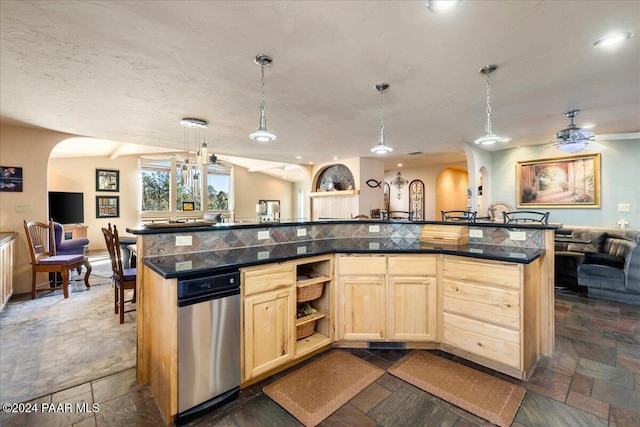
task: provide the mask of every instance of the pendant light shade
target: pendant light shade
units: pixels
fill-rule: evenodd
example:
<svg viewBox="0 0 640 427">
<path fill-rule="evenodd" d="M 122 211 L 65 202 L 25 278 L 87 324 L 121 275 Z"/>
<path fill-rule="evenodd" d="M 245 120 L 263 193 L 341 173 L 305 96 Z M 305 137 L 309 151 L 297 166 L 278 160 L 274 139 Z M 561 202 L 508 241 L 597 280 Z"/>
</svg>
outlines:
<svg viewBox="0 0 640 427">
<path fill-rule="evenodd" d="M 487 76 L 487 105 L 486 109 L 487 119 L 485 126 L 485 134 L 475 140 L 474 143 L 480 145 L 489 145 L 505 141 L 506 139 L 497 135 L 492 132 L 491 118 L 490 89 L 490 74 L 498 69 L 498 65 L 488 65 L 478 70 L 483 74 Z"/>
<path fill-rule="evenodd" d="M 267 123 L 265 114 L 264 99 L 264 67 L 272 62 L 272 58 L 266 55 L 258 55 L 253 59 L 256 64 L 261 66 L 261 95 L 260 118 L 260 123 L 257 131 L 248 136 L 253 140 L 261 142 L 269 142 L 276 139 L 276 135 L 271 133 L 267 128 Z"/>
<path fill-rule="evenodd" d="M 390 146 L 386 145 L 385 140 L 384 128 L 383 117 L 383 91 L 389 87 L 389 83 L 379 83 L 374 86 L 380 93 L 380 131 L 378 144 L 371 148 L 372 153 L 380 154 L 384 154 L 392 152 L 394 150 Z"/>
</svg>

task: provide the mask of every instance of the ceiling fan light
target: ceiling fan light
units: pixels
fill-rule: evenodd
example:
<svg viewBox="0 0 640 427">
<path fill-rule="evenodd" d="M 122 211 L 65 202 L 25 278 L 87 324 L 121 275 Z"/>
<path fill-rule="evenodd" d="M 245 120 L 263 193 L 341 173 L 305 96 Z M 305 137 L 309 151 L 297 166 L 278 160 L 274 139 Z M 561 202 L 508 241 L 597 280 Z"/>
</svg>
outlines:
<svg viewBox="0 0 640 427">
<path fill-rule="evenodd" d="M 567 142 L 562 142 L 555 144 L 555 148 L 561 151 L 569 153 L 573 153 L 582 150 L 588 146 L 588 141 L 565 141 Z"/>
</svg>

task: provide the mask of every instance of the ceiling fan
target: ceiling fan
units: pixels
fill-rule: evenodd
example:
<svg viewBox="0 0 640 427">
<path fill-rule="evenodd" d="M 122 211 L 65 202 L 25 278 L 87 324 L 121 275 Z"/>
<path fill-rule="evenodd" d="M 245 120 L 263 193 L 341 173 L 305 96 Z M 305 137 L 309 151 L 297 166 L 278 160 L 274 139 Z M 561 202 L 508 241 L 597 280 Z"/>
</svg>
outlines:
<svg viewBox="0 0 640 427">
<path fill-rule="evenodd" d="M 640 132 L 621 133 L 596 135 L 590 130 L 578 127 L 573 121 L 580 111 L 578 108 L 564 112 L 565 116 L 570 119 L 570 124 L 565 128 L 557 132 L 554 147 L 559 150 L 570 153 L 579 151 L 587 147 L 590 141 L 614 140 L 618 140 L 640 138 Z"/>
</svg>

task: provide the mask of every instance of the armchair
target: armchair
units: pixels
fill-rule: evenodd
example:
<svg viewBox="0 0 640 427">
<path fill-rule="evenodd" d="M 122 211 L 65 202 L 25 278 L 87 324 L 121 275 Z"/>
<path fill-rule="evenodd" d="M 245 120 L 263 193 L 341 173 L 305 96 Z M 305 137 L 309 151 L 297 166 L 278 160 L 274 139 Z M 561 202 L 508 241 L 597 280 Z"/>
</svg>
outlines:
<svg viewBox="0 0 640 427">
<path fill-rule="evenodd" d="M 56 222 L 53 223 L 54 229 L 54 238 L 56 253 L 58 255 L 77 255 L 75 254 L 85 255 L 85 251 L 86 247 L 89 243 L 89 239 L 85 237 L 72 239 L 64 239 L 64 230 L 62 225 Z"/>
</svg>

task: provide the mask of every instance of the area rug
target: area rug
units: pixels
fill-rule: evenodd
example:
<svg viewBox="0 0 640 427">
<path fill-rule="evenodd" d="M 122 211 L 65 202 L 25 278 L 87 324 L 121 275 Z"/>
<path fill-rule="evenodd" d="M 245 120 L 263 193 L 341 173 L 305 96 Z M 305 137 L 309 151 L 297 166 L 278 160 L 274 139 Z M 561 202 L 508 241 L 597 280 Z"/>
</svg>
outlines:
<svg viewBox="0 0 640 427">
<path fill-rule="evenodd" d="M 0 314 L 0 402 L 23 402 L 109 375 L 136 366 L 136 333 L 135 312 L 126 314 L 124 325 L 119 323 L 118 316 L 114 314 L 114 291 L 108 279 L 90 275 L 91 288 L 86 289 L 82 280 L 71 286 L 69 298 L 65 299 L 60 292 L 32 300 L 25 297 L 14 302 L 15 296 Z"/>
<path fill-rule="evenodd" d="M 424 351 L 413 351 L 391 367 L 387 372 L 423 390 L 491 422 L 500 426 L 510 426 L 525 394 L 525 388 L 494 377 L 461 364 L 443 358 Z"/>
<path fill-rule="evenodd" d="M 264 393 L 290 413 L 307 427 L 315 426 L 342 406 L 382 375 L 384 371 L 357 357 L 340 350 L 335 350 L 275 382 L 263 388 Z"/>
</svg>

